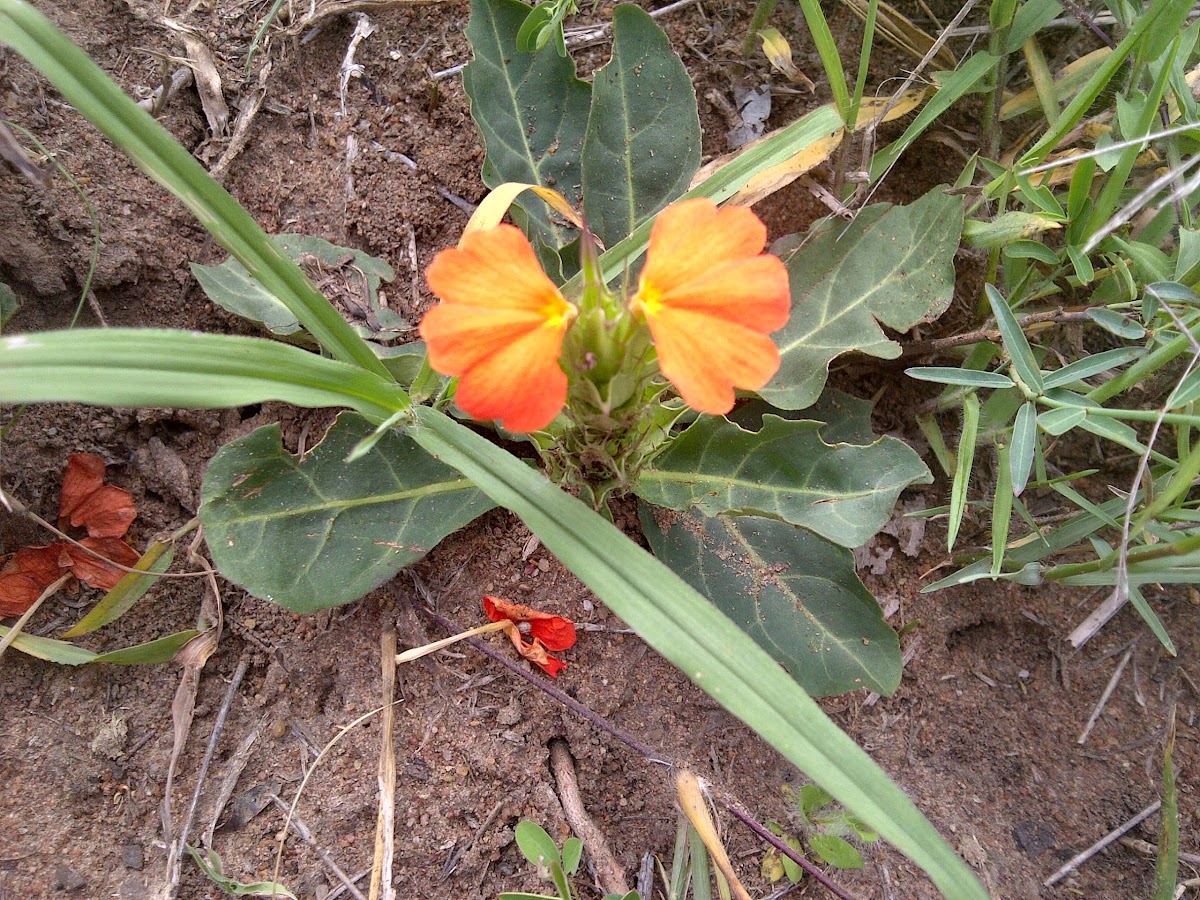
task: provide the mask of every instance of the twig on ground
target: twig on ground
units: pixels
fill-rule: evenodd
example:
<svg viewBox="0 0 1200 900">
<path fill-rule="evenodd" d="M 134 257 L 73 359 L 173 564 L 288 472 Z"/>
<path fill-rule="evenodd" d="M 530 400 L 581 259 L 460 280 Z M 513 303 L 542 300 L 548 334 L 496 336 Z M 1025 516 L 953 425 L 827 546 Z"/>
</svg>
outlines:
<svg viewBox="0 0 1200 900">
<path fill-rule="evenodd" d="M 394 725 L 394 700 L 396 676 L 396 631 L 385 627 L 381 636 L 383 705 L 378 780 L 380 794 L 374 855 L 369 890 L 370 900 L 394 900 L 393 869 L 394 853 L 396 772 L 393 735 Z"/>
<path fill-rule="evenodd" d="M 1159 810 L 1161 806 L 1161 800 L 1157 800 L 1139 813 L 1122 824 L 1085 850 L 1075 856 L 1054 873 L 1042 882 L 1043 886 L 1048 887 L 1052 886 L 1093 856 L 1120 838 L 1126 833 Z"/>
<path fill-rule="evenodd" d="M 168 849 L 165 884 L 162 889 L 163 895 L 170 900 L 177 895 L 180 882 L 184 847 L 194 805 L 177 837 L 173 830 L 172 798 L 174 777 L 193 723 L 195 702 L 201 673 L 206 663 L 218 646 L 223 627 L 223 612 L 218 584 L 212 567 L 197 551 L 203 536 L 203 529 L 198 529 L 188 552 L 189 560 L 206 570 L 209 589 L 202 604 L 201 617 L 210 626 L 182 647 L 175 657 L 184 668 L 171 706 L 173 742 L 169 759 L 161 811 L 164 840 Z"/>
<path fill-rule="evenodd" d="M 465 843 L 459 847 L 454 848 L 448 856 L 439 873 L 438 883 L 444 882 L 455 871 L 461 858 L 474 844 L 479 838 L 497 819 L 510 801 L 518 802 L 515 797 L 506 797 L 495 804 L 479 826 Z"/>
<path fill-rule="evenodd" d="M 551 770 L 555 778 L 565 817 L 576 836 L 582 841 L 595 867 L 599 883 L 606 893 L 624 896 L 630 890 L 622 868 L 613 855 L 604 834 L 594 823 L 585 808 L 579 791 L 573 758 L 567 742 L 559 737 L 549 743 Z"/>
<path fill-rule="evenodd" d="M 1125 654 L 1111 677 L 1077 741 L 1080 745 L 1084 744 L 1116 687 L 1119 682 L 1125 668 L 1134 653 L 1135 647 L 1130 647 Z"/>
<path fill-rule="evenodd" d="M 325 849 L 317 843 L 312 834 L 305 824 L 289 807 L 285 802 L 276 795 L 272 794 L 270 798 L 272 803 L 287 816 L 287 821 L 291 828 L 299 837 L 313 848 L 322 862 L 343 885 L 348 892 L 357 900 L 367 900 L 351 878 L 333 859 Z M 369 875 L 371 870 L 366 870 L 359 878 Z M 274 880 L 278 879 L 277 874 Z"/>
<path fill-rule="evenodd" d="M 238 781 L 248 761 L 251 749 L 266 726 L 267 720 L 264 716 L 243 738 L 237 749 L 228 762 L 226 772 L 219 789 L 210 820 L 203 837 L 203 846 L 211 848 L 214 834 L 220 817 L 232 796 Z"/>
<path fill-rule="evenodd" d="M 138 101 L 138 106 L 144 109 L 153 116 L 157 117 L 165 107 L 179 92 L 193 83 L 194 77 L 192 71 L 189 67 L 184 66 L 176 69 L 166 81 L 152 92 L 150 96 Z"/>
<path fill-rule="evenodd" d="M 267 82 L 273 65 L 269 62 L 258 72 L 258 84 L 251 92 L 249 97 L 243 99 L 231 133 L 231 137 L 221 156 L 210 170 L 210 174 L 217 182 L 222 182 L 232 163 L 249 142 L 251 125 L 260 110 L 268 92 Z"/>
</svg>

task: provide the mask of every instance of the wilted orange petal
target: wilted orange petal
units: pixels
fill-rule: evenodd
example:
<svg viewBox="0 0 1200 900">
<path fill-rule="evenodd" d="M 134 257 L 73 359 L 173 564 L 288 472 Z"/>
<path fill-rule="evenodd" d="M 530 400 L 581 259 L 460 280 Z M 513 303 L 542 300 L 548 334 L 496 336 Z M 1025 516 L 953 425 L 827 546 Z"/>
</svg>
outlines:
<svg viewBox="0 0 1200 900">
<path fill-rule="evenodd" d="M 53 544 L 42 547 L 22 548 L 12 555 L 0 570 L 0 617 L 22 615 L 60 575 L 62 571 L 58 564 L 60 545 Z"/>
<path fill-rule="evenodd" d="M 72 573 L 81 581 L 93 587 L 104 590 L 111 590 L 126 573 L 122 570 L 73 545 L 63 545 L 65 553 L 70 557 Z M 120 539 L 114 537 L 92 538 L 84 538 L 80 543 L 107 559 L 126 567 L 133 567 L 141 557 L 137 551 Z"/>
<path fill-rule="evenodd" d="M 102 459 L 92 454 L 73 454 L 69 456 L 63 479 L 60 503 L 59 519 L 67 519 L 84 500 L 102 486 L 106 467 Z"/>
<path fill-rule="evenodd" d="M 476 419 L 500 419 L 503 427 L 515 431 L 533 431 L 548 425 L 565 403 L 568 381 L 558 364 L 563 337 L 576 312 L 541 269 L 531 245 L 517 228 L 502 224 L 493 229 L 465 234 L 460 247 L 441 251 L 426 272 L 427 283 L 442 302 L 423 317 L 419 330 L 427 345 L 430 364 L 435 371 L 461 378 L 456 399 L 460 407 Z"/>
<path fill-rule="evenodd" d="M 530 622 L 532 642 L 527 644 L 517 626 L 505 629 L 514 646 L 522 656 L 538 665 L 551 676 L 556 677 L 567 665 L 549 654 L 547 650 L 564 650 L 574 645 L 576 638 L 575 626 L 569 619 L 536 610 L 530 607 L 490 596 L 483 596 L 483 608 L 490 621 Z"/>
<path fill-rule="evenodd" d="M 21 616 L 36 602 L 51 582 L 42 583 L 37 579 L 27 575 L 13 573 L 0 575 L 0 617 Z"/>
<path fill-rule="evenodd" d="M 90 537 L 97 538 L 107 537 L 118 538 L 124 536 L 137 514 L 131 493 L 111 485 L 102 485 L 82 501 L 74 510 L 70 516 L 70 521 L 73 526 L 86 528 Z"/>
</svg>

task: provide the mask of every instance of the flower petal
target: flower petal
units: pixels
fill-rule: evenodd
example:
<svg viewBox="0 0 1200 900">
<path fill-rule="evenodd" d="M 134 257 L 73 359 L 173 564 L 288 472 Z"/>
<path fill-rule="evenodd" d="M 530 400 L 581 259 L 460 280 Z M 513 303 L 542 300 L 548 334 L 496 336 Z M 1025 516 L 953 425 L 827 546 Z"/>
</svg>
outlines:
<svg viewBox="0 0 1200 900">
<path fill-rule="evenodd" d="M 734 386 L 755 391 L 764 386 L 780 367 L 779 349 L 768 336 L 749 328 L 712 316 L 666 307 L 650 321 L 657 348 L 660 368 L 666 378 L 673 383 L 688 406 L 700 412 L 718 414 L 728 413 L 735 402 Z"/>
<path fill-rule="evenodd" d="M 757 390 L 766 384 L 779 368 L 779 351 L 767 335 L 785 325 L 791 311 L 787 269 L 777 257 L 762 253 L 767 229 L 748 208 L 718 209 L 710 200 L 696 199 L 668 207 L 655 222 L 637 295 L 631 301 L 632 309 L 646 318 L 658 352 L 660 369 L 694 410 L 715 414 L 729 412 L 735 400 L 734 388 Z"/>
<path fill-rule="evenodd" d="M 708 198 L 694 198 L 668 207 L 660 213 L 651 229 L 646 262 L 641 277 L 642 284 L 652 284 L 661 292 L 668 292 L 677 286 L 697 279 L 732 260 L 753 258 L 762 252 L 767 240 L 767 229 L 750 209 L 739 207 L 719 208 Z"/>
<path fill-rule="evenodd" d="M 64 474 L 61 493 L 59 519 L 66 519 L 87 497 L 100 488 L 103 483 L 106 466 L 102 459 L 92 454 L 70 454 Z"/>
<path fill-rule="evenodd" d="M 427 344 L 431 368 L 461 378 L 456 399 L 463 410 L 476 419 L 500 419 L 503 427 L 513 431 L 534 431 L 549 424 L 565 403 L 568 379 L 559 366 L 563 337 L 576 312 L 541 269 L 532 246 L 514 226 L 502 225 L 492 229 L 465 234 L 460 247 L 441 251 L 426 272 L 427 282 L 442 302 L 423 317 L 419 331 Z"/>
<path fill-rule="evenodd" d="M 426 279 L 430 289 L 445 303 L 460 303 L 495 309 L 526 310 L 537 311 L 547 304 L 569 307 L 554 284 L 543 272 L 532 247 L 521 231 L 513 225 L 501 224 L 495 228 L 465 233 L 459 246 L 440 251 L 426 270 Z"/>
</svg>

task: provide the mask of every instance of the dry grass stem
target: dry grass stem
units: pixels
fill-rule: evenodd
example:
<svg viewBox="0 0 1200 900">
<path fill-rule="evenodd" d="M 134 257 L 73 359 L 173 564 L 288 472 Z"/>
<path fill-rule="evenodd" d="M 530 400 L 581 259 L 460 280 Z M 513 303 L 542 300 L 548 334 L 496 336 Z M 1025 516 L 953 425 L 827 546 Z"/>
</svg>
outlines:
<svg viewBox="0 0 1200 900">
<path fill-rule="evenodd" d="M 381 636 L 382 684 L 382 702 L 383 706 L 378 781 L 380 794 L 374 852 L 369 891 L 370 900 L 396 900 L 393 882 L 393 863 L 394 859 L 396 770 L 394 747 L 394 700 L 396 681 L 396 631 L 386 627 Z"/>
<path fill-rule="evenodd" d="M 1048 887 L 1052 886 L 1096 854 L 1120 838 L 1147 818 L 1157 812 L 1161 806 L 1161 800 L 1158 800 L 1122 824 L 1085 850 L 1075 856 L 1054 873 L 1042 882 L 1043 886 Z"/>
</svg>

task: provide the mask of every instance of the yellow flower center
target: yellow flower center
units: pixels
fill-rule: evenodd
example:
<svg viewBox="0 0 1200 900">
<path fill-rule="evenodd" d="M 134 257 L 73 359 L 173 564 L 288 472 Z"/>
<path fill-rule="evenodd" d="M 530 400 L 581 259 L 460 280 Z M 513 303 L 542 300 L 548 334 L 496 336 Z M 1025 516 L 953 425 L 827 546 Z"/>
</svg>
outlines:
<svg viewBox="0 0 1200 900">
<path fill-rule="evenodd" d="M 555 329 L 565 329 L 574 321 L 578 313 L 576 307 L 563 299 L 557 297 L 552 301 L 547 303 L 542 310 L 542 314 L 545 318 L 544 327 Z"/>
<path fill-rule="evenodd" d="M 645 316 L 652 317 L 661 310 L 663 293 L 652 285 L 643 282 L 631 303 L 632 309 L 636 312 L 640 309 Z"/>
</svg>

